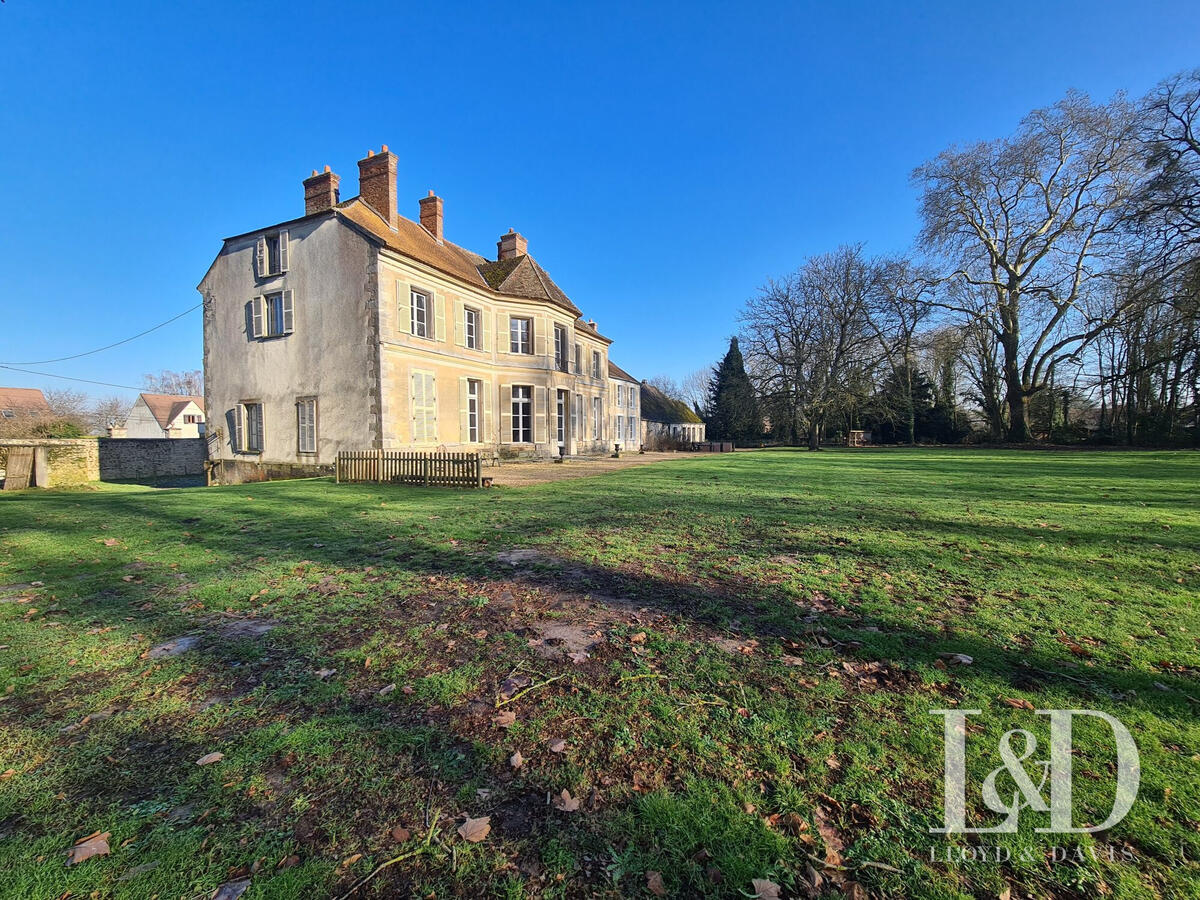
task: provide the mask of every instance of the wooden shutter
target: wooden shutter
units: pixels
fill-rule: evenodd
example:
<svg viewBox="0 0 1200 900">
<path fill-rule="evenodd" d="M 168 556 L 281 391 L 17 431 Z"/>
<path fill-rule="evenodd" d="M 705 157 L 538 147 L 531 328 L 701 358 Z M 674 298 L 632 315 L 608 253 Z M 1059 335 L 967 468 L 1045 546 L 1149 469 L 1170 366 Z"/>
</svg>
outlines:
<svg viewBox="0 0 1200 900">
<path fill-rule="evenodd" d="M 477 345 L 479 349 L 485 351 L 488 346 L 487 340 L 488 336 L 488 331 L 485 325 L 488 317 L 480 306 L 477 316 Z"/>
<path fill-rule="evenodd" d="M 425 415 L 425 430 L 428 440 L 435 443 L 441 441 L 438 429 L 438 412 L 436 380 L 434 374 L 424 374 L 425 384 L 426 404 Z"/>
<path fill-rule="evenodd" d="M 423 411 L 424 405 L 424 381 L 422 375 L 417 372 L 412 372 L 410 376 L 411 394 L 410 403 L 412 442 L 421 443 L 426 440 L 423 431 L 424 425 Z"/>
<path fill-rule="evenodd" d="M 268 265 L 266 243 L 266 236 L 257 238 L 255 256 L 256 275 L 260 280 L 268 275 Z"/>
<path fill-rule="evenodd" d="M 405 334 L 412 334 L 411 294 L 407 284 L 398 280 L 395 283 L 396 304 L 398 319 L 398 332 Z"/>
<path fill-rule="evenodd" d="M 480 394 L 480 409 L 479 413 L 480 429 L 480 442 L 491 442 L 493 434 L 492 429 L 492 383 L 488 381 L 482 381 L 479 388 Z"/>
<path fill-rule="evenodd" d="M 549 440 L 547 430 L 550 394 L 546 387 L 535 386 L 532 399 L 534 407 L 533 411 L 534 415 L 534 442 L 540 444 L 545 443 Z"/>
<path fill-rule="evenodd" d="M 435 319 L 434 324 L 435 326 L 433 334 L 437 341 L 442 342 L 446 340 L 445 302 L 445 297 L 439 294 L 433 297 L 434 313 Z"/>
<path fill-rule="evenodd" d="M 547 353 L 546 319 L 541 318 L 536 318 L 530 317 L 530 327 L 533 332 L 531 348 L 537 357 L 545 357 Z M 551 359 L 551 368 L 553 362 Z"/>
<path fill-rule="evenodd" d="M 289 233 L 287 229 L 284 229 L 279 232 L 279 267 L 281 273 L 288 271 L 289 265 Z"/>
<path fill-rule="evenodd" d="M 245 408 L 243 404 L 239 403 L 235 408 L 234 425 L 234 451 L 245 451 Z"/>
<path fill-rule="evenodd" d="M 459 413 L 460 441 L 467 444 L 470 440 L 469 417 L 469 399 L 468 392 L 469 386 L 467 377 L 459 377 Z"/>
<path fill-rule="evenodd" d="M 497 351 L 500 353 L 506 353 L 510 352 L 510 331 L 511 327 L 509 318 L 506 314 L 496 313 L 497 345 Z"/>
<path fill-rule="evenodd" d="M 512 428 L 512 385 L 508 383 L 500 383 L 498 401 L 500 405 L 500 419 L 501 427 L 499 437 L 500 443 L 511 443 L 513 435 Z"/>
<path fill-rule="evenodd" d="M 294 307 L 293 290 L 289 289 L 283 292 L 282 296 L 283 316 L 283 334 L 291 334 L 294 330 Z"/>
<path fill-rule="evenodd" d="M 465 308 L 462 302 L 455 300 L 454 307 L 454 344 L 460 347 L 465 346 Z"/>
<path fill-rule="evenodd" d="M 257 338 L 262 338 L 265 332 L 264 326 L 265 322 L 264 313 L 264 299 L 261 295 L 253 298 L 251 302 L 252 312 L 252 337 Z"/>
</svg>

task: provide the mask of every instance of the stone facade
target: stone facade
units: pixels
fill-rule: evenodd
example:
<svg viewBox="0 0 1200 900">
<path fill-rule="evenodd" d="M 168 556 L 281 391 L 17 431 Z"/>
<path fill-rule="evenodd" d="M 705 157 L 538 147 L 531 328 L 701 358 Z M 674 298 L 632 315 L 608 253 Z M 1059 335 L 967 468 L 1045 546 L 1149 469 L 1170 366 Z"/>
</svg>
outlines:
<svg viewBox="0 0 1200 900">
<path fill-rule="evenodd" d="M 72 487 L 98 481 L 148 481 L 163 477 L 203 475 L 206 471 L 207 449 L 205 439 L 170 439 L 166 438 L 138 439 L 89 438 L 85 439 L 33 439 L 0 441 L 0 471 L 5 468 L 9 449 L 14 446 L 33 447 L 35 452 L 34 486 L 50 488 Z"/>
<path fill-rule="evenodd" d="M 0 470 L 6 467 L 9 447 L 33 447 L 35 452 L 34 487 L 54 488 L 77 486 L 100 480 L 99 441 L 95 439 L 13 439 L 0 441 Z"/>
<path fill-rule="evenodd" d="M 528 254 L 528 242 L 513 230 L 500 237 L 497 260 L 488 260 L 445 241 L 443 200 L 431 194 L 413 206 L 420 223 L 395 212 L 396 158 L 385 150 L 360 161 L 360 196 L 325 208 L 335 189 L 320 175 L 305 180 L 306 216 L 228 239 L 203 280 L 205 397 L 214 480 L 223 482 L 326 473 L 342 449 L 476 450 L 501 457 L 547 457 L 611 451 L 613 391 L 608 371 L 608 341 L 572 304 Z M 528 342 L 513 339 L 527 328 Z"/>
</svg>

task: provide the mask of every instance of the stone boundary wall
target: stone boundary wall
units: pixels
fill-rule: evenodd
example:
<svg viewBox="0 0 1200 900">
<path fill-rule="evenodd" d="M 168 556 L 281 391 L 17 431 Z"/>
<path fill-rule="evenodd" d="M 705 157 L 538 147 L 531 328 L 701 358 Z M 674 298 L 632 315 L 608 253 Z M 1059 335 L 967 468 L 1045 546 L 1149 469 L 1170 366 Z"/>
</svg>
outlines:
<svg viewBox="0 0 1200 900">
<path fill-rule="evenodd" d="M 99 438 L 99 479 L 104 481 L 143 480 L 174 476 L 204 475 L 207 458 L 207 446 L 205 438 Z"/>
<path fill-rule="evenodd" d="M 97 439 L 0 439 L 0 470 L 7 466 L 8 448 L 13 447 L 33 447 L 37 458 L 34 475 L 36 487 L 65 487 L 85 484 L 99 479 L 99 450 Z M 45 466 L 40 464 L 45 459 Z"/>
<path fill-rule="evenodd" d="M 102 480 L 151 480 L 162 477 L 204 475 L 207 458 L 207 446 L 204 438 L 166 439 L 83 438 L 79 439 L 0 439 L 0 470 L 6 468 L 9 447 L 31 447 L 36 450 L 35 487 L 54 488 L 76 486 Z"/>
</svg>

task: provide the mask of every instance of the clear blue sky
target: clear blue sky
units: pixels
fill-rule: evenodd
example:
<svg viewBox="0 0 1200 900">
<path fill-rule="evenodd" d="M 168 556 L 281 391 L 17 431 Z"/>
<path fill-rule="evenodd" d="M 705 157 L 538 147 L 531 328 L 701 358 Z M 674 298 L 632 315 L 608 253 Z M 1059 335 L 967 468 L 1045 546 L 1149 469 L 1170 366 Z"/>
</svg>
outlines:
<svg viewBox="0 0 1200 900">
<path fill-rule="evenodd" d="M 0 167 L 6 181 L 0 229 L 0 364 L 58 357 L 124 338 L 198 303 L 196 286 L 225 237 L 303 213 L 301 178 L 327 163 L 342 175 L 343 198 L 357 193 L 356 159 L 385 142 L 398 154 L 401 212 L 415 218 L 418 198 L 432 187 L 445 198 L 447 237 L 479 252 L 494 254 L 496 239 L 511 226 L 528 236 L 531 252 L 614 342 L 613 359 L 639 377 L 682 375 L 721 356 L 742 301 L 769 277 L 791 271 L 806 255 L 858 240 L 878 252 L 908 247 L 918 227 L 910 170 L 949 144 L 1006 135 L 1025 112 L 1077 87 L 1101 99 L 1120 89 L 1139 95 L 1171 72 L 1200 65 L 1200 3 L 875 3 L 445 3 L 102 3 L 8 0 L 0 6 Z M 145 339 L 86 359 L 41 367 L 46 371 L 136 386 L 145 372 L 201 367 L 200 315 L 196 312 Z M 0 370 L 0 384 L 58 388 L 70 383 Z"/>
</svg>

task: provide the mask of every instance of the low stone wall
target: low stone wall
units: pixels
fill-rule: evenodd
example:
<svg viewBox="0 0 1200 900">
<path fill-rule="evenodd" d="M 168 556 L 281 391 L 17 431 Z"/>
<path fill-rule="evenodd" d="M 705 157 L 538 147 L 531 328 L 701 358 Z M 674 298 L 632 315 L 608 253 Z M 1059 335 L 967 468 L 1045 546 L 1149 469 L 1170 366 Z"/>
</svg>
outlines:
<svg viewBox="0 0 1200 900">
<path fill-rule="evenodd" d="M 98 443 L 99 479 L 105 481 L 134 480 L 147 480 L 165 477 L 204 475 L 207 458 L 207 446 L 204 438 L 99 438 Z"/>
<path fill-rule="evenodd" d="M 226 485 L 277 480 L 331 476 L 335 475 L 335 466 L 331 464 L 317 464 L 305 465 L 289 463 L 275 463 L 240 460 L 213 460 L 209 476 L 209 484 L 222 484 Z"/>
<path fill-rule="evenodd" d="M 0 469 L 6 468 L 9 447 L 30 447 L 45 454 L 45 471 L 41 472 L 41 465 L 35 466 L 35 487 L 66 487 L 85 484 L 100 479 L 99 448 L 97 439 L 0 439 Z M 41 483 L 43 475 L 45 483 Z"/>
</svg>

